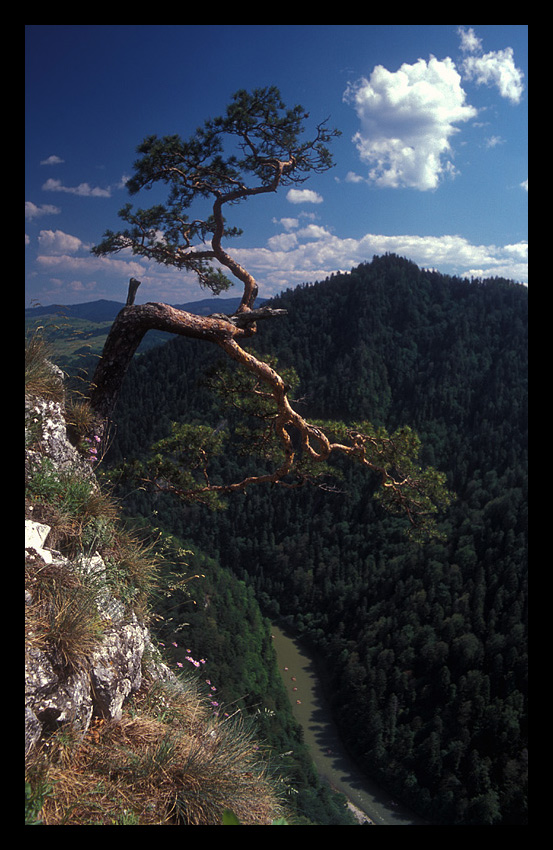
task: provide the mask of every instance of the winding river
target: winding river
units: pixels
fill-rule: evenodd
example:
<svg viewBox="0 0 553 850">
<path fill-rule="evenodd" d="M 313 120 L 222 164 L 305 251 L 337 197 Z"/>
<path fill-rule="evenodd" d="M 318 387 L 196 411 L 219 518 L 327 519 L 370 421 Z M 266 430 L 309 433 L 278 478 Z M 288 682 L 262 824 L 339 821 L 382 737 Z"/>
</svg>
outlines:
<svg viewBox="0 0 553 850">
<path fill-rule="evenodd" d="M 343 793 L 350 803 L 374 825 L 421 825 L 425 823 L 400 805 L 363 775 L 352 762 L 340 739 L 324 696 L 321 684 L 317 676 L 315 663 L 298 641 L 290 637 L 273 623 L 271 630 L 279 668 L 290 699 L 294 716 L 303 729 L 304 738 L 320 776 L 334 788 Z"/>
</svg>

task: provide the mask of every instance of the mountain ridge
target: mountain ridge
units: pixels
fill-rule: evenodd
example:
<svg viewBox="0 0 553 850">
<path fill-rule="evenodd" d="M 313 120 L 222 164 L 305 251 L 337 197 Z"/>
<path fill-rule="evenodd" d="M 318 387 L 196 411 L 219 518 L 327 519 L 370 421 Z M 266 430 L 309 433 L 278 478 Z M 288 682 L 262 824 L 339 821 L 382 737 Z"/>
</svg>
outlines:
<svg viewBox="0 0 553 850">
<path fill-rule="evenodd" d="M 124 302 L 113 301 L 108 299 L 99 299 L 95 301 L 66 305 L 54 304 L 29 308 L 25 308 L 25 318 L 33 318 L 45 315 L 58 315 L 67 318 L 84 319 L 91 321 L 103 322 L 113 320 L 121 309 L 125 306 Z M 209 315 L 213 312 L 231 313 L 235 311 L 239 305 L 241 300 L 238 296 L 234 298 L 208 298 L 197 301 L 171 305 L 177 309 L 202 315 Z M 269 299 L 262 298 L 258 299 L 260 304 L 264 303 Z"/>
</svg>

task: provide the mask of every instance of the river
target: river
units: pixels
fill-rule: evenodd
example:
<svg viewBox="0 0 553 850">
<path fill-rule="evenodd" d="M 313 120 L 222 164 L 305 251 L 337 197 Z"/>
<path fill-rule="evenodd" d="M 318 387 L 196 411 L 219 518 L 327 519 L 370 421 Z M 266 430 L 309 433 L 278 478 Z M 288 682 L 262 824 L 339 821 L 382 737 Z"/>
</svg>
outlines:
<svg viewBox="0 0 553 850">
<path fill-rule="evenodd" d="M 280 628 L 273 624 L 271 630 L 279 668 L 291 703 L 294 716 L 303 729 L 305 743 L 309 748 L 314 763 L 321 778 L 343 794 L 354 807 L 365 815 L 375 825 L 421 825 L 425 823 L 400 805 L 368 779 L 358 770 L 342 744 L 322 690 L 314 662 L 299 642 L 285 634 Z"/>
</svg>

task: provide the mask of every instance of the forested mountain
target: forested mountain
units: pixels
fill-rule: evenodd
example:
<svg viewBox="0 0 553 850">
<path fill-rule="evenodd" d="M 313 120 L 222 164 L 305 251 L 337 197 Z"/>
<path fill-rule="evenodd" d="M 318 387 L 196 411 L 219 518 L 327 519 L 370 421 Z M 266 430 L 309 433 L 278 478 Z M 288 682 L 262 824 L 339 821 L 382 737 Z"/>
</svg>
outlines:
<svg viewBox="0 0 553 850">
<path fill-rule="evenodd" d="M 282 366 L 295 366 L 302 384 L 296 394 L 304 416 L 349 420 L 368 419 L 391 430 L 405 424 L 415 429 L 423 441 L 423 461 L 445 471 L 456 498 L 439 525 L 445 539 L 420 546 L 405 540 L 402 520 L 388 516 L 371 498 L 375 483 L 358 468 L 343 464 L 340 493 L 311 488 L 293 491 L 260 487 L 229 500 L 227 511 L 215 513 L 140 490 L 124 495 L 128 511 L 149 518 L 155 509 L 157 522 L 219 561 L 253 589 L 267 616 L 284 618 L 327 659 L 326 686 L 346 741 L 363 768 L 411 807 L 432 821 L 450 824 L 526 824 L 527 710 L 527 289 L 502 279 L 467 281 L 424 270 L 397 256 L 385 256 L 319 283 L 286 292 L 273 303 L 289 312 L 286 318 L 262 324 L 254 344 L 259 352 L 277 355 Z M 202 375 L 221 356 L 204 343 L 177 339 L 136 358 L 128 374 L 115 417 L 116 427 L 109 460 L 112 466 L 144 455 L 152 443 L 169 432 L 171 421 L 219 424 L 223 414 L 202 383 Z M 248 460 L 228 454 L 218 459 L 211 475 L 232 479 Z"/>
</svg>

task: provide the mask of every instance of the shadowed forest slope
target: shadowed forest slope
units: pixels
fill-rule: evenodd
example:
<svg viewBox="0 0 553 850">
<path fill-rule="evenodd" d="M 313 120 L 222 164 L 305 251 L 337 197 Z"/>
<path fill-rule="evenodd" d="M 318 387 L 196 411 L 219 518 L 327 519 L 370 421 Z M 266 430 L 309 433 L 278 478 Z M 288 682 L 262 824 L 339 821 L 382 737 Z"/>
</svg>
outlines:
<svg viewBox="0 0 553 850">
<path fill-rule="evenodd" d="M 214 557 L 251 587 L 267 616 L 281 617 L 327 658 L 326 686 L 346 741 L 364 770 L 425 817 L 449 824 L 520 824 L 526 822 L 527 613 L 527 289 L 503 279 L 466 281 L 423 270 L 403 258 L 385 256 L 319 283 L 285 292 L 272 303 L 288 311 L 287 317 L 262 326 L 254 345 L 259 352 L 276 355 L 282 367 L 295 366 L 301 382 L 296 394 L 303 416 L 349 420 L 368 419 L 391 430 L 409 424 L 423 442 L 422 462 L 444 471 L 456 498 L 439 524 L 445 540 L 416 547 L 405 539 L 402 520 L 386 515 L 371 498 L 375 483 L 357 468 L 343 466 L 339 493 L 312 488 L 295 491 L 259 488 L 231 499 L 225 512 L 214 513 L 141 491 L 126 496 L 127 510 L 155 521 Z M 118 407 L 110 463 L 114 465 L 143 456 L 153 442 L 169 433 L 171 421 L 207 423 L 217 428 L 224 416 L 201 377 L 220 357 L 210 346 L 179 339 L 138 357 L 129 371 Z M 250 461 L 230 452 L 216 460 L 211 476 L 231 481 Z"/>
</svg>

